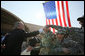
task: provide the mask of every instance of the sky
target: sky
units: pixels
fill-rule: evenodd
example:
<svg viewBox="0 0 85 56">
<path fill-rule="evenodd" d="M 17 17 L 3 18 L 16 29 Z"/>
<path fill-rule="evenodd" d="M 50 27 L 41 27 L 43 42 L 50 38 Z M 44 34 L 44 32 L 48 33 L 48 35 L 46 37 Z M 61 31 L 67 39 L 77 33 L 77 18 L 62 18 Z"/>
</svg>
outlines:
<svg viewBox="0 0 85 56">
<path fill-rule="evenodd" d="M 46 20 L 43 6 L 43 3 L 45 3 L 45 1 L 1 1 L 1 7 L 5 9 L 14 14 L 22 20 L 27 23 L 30 23 L 42 26 L 45 26 L 46 24 Z M 80 25 L 78 21 L 77 22 L 77 18 L 82 16 L 83 14 L 84 16 L 84 1 L 69 1 L 68 3 L 69 7 L 70 17 L 72 27 L 80 27 Z"/>
</svg>

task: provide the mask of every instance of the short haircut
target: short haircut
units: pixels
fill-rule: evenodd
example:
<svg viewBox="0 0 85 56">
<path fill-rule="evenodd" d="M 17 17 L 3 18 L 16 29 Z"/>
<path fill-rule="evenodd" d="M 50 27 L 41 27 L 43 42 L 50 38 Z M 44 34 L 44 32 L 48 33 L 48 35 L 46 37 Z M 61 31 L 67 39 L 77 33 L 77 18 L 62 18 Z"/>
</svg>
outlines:
<svg viewBox="0 0 85 56">
<path fill-rule="evenodd" d="M 16 29 L 19 25 L 20 23 L 24 23 L 22 21 L 18 21 L 14 23 L 14 28 L 12 29 Z"/>
</svg>

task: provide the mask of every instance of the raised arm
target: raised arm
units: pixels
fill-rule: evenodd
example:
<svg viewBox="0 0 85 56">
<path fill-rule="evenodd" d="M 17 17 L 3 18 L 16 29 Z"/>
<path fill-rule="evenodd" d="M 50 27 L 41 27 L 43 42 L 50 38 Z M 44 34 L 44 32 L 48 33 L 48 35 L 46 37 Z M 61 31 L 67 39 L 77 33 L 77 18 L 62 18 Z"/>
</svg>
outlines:
<svg viewBox="0 0 85 56">
<path fill-rule="evenodd" d="M 39 31 L 33 31 L 35 32 L 25 33 L 25 37 L 30 37 L 35 36 L 39 34 Z"/>
<path fill-rule="evenodd" d="M 55 30 L 61 29 L 64 27 L 53 25 L 48 25 L 45 27 L 51 27 L 57 29 Z"/>
</svg>

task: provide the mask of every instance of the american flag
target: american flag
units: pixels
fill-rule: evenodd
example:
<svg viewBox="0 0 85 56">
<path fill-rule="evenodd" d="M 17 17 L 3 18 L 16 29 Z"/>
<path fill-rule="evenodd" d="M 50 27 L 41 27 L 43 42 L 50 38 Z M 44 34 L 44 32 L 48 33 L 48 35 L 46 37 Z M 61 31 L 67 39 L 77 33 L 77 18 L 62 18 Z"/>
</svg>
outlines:
<svg viewBox="0 0 85 56">
<path fill-rule="evenodd" d="M 69 12 L 68 1 L 48 1 L 50 2 L 43 3 L 44 10 L 46 18 L 46 25 L 55 25 L 65 27 L 71 27 L 70 17 Z M 55 33 L 55 29 L 54 28 L 50 28 L 51 31 L 52 29 L 53 33 Z"/>
</svg>

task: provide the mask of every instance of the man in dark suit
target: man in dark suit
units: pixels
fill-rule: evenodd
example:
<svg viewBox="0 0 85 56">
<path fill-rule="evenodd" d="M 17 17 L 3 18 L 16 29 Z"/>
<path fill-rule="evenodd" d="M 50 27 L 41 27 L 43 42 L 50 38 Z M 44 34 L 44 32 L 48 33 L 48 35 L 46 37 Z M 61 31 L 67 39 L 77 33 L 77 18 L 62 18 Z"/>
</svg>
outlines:
<svg viewBox="0 0 85 56">
<path fill-rule="evenodd" d="M 14 30 L 10 32 L 8 36 L 7 36 L 5 40 L 6 48 L 4 56 L 5 55 L 20 55 L 21 51 L 21 46 L 23 41 L 26 37 L 30 37 L 35 36 L 42 32 L 43 30 L 44 29 L 40 29 L 40 30 L 29 33 L 26 33 L 24 30 L 24 26 L 23 22 L 17 22 L 15 25 L 15 26 Z"/>
</svg>

